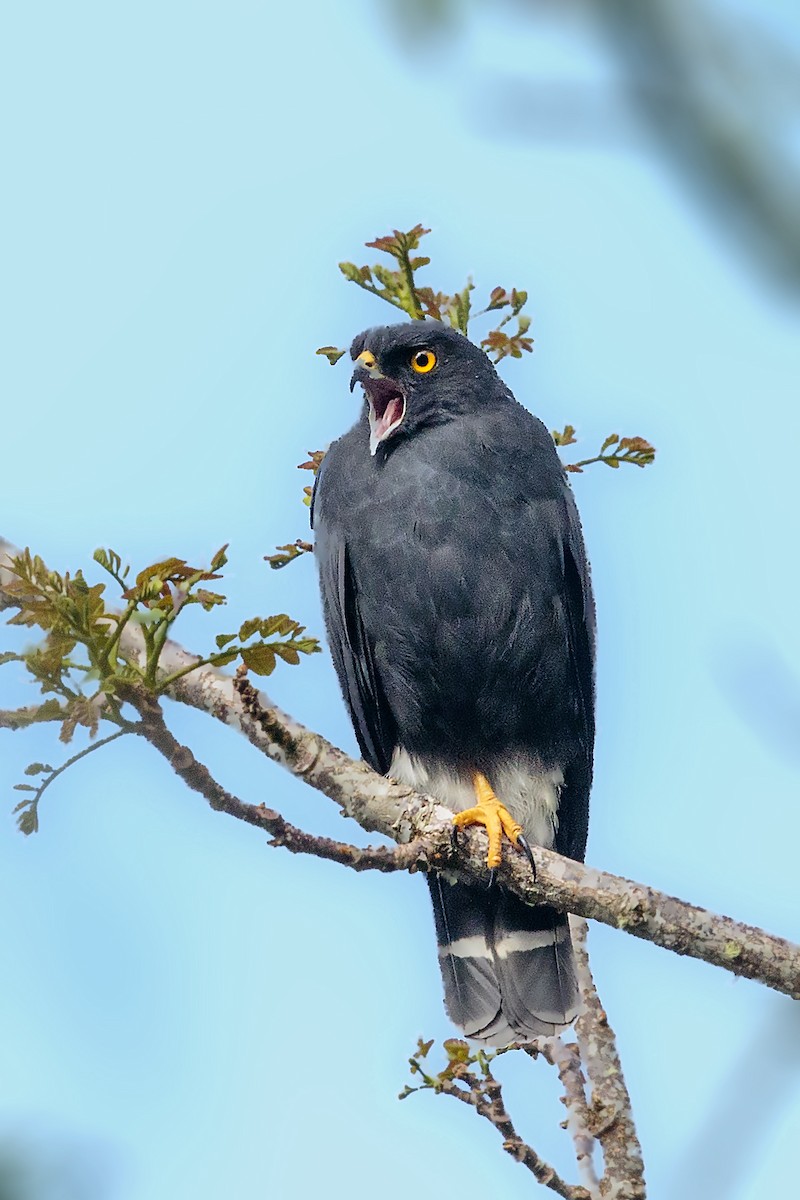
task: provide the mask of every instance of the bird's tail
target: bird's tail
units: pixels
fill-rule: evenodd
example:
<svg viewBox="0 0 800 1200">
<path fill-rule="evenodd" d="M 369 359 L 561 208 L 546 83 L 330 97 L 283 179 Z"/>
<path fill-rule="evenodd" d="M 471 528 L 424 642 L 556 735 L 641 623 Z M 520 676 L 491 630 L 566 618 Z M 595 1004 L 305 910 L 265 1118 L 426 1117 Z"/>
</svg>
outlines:
<svg viewBox="0 0 800 1200">
<path fill-rule="evenodd" d="M 557 1033 L 573 1021 L 578 1012 L 578 992 L 571 939 L 566 915 L 546 906 L 530 907 L 500 888 L 489 889 L 451 882 L 433 873 L 428 878 L 432 898 L 447 1012 L 454 1023 L 469 1037 L 499 1046 Z"/>
</svg>

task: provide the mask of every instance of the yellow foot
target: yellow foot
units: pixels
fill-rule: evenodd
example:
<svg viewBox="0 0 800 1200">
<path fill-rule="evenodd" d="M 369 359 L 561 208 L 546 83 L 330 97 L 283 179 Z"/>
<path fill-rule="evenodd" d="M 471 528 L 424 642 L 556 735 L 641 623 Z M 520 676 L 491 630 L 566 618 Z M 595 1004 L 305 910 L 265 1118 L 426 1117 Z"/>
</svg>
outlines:
<svg viewBox="0 0 800 1200">
<path fill-rule="evenodd" d="M 477 801 L 475 806 L 454 815 L 453 820 L 457 828 L 461 829 L 474 824 L 486 826 L 489 843 L 486 865 L 493 870 L 500 865 L 502 860 L 501 846 L 503 832 L 515 846 L 522 829 L 497 797 L 484 775 L 476 772 L 473 777 L 473 784 Z"/>
</svg>

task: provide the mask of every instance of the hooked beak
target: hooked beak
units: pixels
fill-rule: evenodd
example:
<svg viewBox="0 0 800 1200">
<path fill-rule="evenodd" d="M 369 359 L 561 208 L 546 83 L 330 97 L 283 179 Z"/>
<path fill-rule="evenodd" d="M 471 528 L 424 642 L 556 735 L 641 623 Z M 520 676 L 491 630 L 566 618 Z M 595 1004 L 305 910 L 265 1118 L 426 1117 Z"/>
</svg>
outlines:
<svg viewBox="0 0 800 1200">
<path fill-rule="evenodd" d="M 374 456 L 380 444 L 388 439 L 400 426 L 406 414 L 406 400 L 404 392 L 395 382 L 383 376 L 378 367 L 374 355 L 366 349 L 357 356 L 356 367 L 351 380 L 351 392 L 357 382 L 362 385 L 368 402 L 368 416 L 370 428 L 370 454 Z"/>
</svg>

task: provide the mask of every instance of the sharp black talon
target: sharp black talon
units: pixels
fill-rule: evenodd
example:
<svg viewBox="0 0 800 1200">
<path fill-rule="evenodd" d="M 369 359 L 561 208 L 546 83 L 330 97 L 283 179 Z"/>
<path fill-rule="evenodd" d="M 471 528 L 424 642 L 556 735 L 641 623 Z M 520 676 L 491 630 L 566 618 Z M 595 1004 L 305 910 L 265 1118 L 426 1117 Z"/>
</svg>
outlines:
<svg viewBox="0 0 800 1200">
<path fill-rule="evenodd" d="M 496 880 L 496 869 L 490 869 L 489 878 L 487 886 L 487 891 L 491 891 L 495 884 Z"/>
<path fill-rule="evenodd" d="M 517 838 L 517 843 L 523 850 L 527 857 L 531 867 L 534 882 L 536 882 L 537 874 L 536 865 L 531 847 L 524 834 L 519 834 Z"/>
</svg>

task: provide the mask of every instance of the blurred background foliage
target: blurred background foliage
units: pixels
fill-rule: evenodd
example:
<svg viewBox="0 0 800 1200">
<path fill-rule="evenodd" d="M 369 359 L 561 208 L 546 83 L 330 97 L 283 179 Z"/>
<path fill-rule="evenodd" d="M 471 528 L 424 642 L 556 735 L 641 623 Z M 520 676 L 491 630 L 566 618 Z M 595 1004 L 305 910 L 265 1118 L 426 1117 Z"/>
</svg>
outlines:
<svg viewBox="0 0 800 1200">
<path fill-rule="evenodd" d="M 531 68 L 466 73 L 463 86 L 471 95 L 456 107 L 470 118 L 508 135 L 586 145 L 635 149 L 636 142 L 648 142 L 678 185 L 705 211 L 709 225 L 724 232 L 741 260 L 764 280 L 795 295 L 800 294 L 800 54 L 781 28 L 780 5 L 770 4 L 760 13 L 712 0 L 501 0 L 500 6 L 492 0 L 383 0 L 395 36 L 409 55 L 433 41 L 430 52 L 440 56 L 451 51 L 478 8 L 511 10 L 520 46 L 530 49 Z M 590 79 L 579 70 L 547 78 L 537 67 L 541 46 L 556 37 L 579 66 L 589 43 L 604 51 L 609 71 Z"/>
<path fill-rule="evenodd" d="M 9 1133 L 0 1140 L 0 1200 L 101 1200 L 109 1194 L 110 1179 L 114 1172 L 111 1160 L 104 1149 L 79 1138 L 68 1139 L 64 1134 L 31 1131 Z"/>
</svg>

